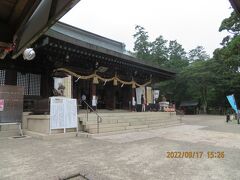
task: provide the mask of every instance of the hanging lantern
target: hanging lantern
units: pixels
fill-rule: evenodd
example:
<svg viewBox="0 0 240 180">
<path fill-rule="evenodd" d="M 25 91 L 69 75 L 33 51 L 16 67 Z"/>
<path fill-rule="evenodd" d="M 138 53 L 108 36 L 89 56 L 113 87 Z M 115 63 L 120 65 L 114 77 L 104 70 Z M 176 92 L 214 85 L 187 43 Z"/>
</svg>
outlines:
<svg viewBox="0 0 240 180">
<path fill-rule="evenodd" d="M 95 76 L 93 79 L 93 84 L 99 84 L 98 78 Z"/>
<path fill-rule="evenodd" d="M 113 84 L 115 86 L 117 86 L 117 79 L 114 79 Z"/>
</svg>

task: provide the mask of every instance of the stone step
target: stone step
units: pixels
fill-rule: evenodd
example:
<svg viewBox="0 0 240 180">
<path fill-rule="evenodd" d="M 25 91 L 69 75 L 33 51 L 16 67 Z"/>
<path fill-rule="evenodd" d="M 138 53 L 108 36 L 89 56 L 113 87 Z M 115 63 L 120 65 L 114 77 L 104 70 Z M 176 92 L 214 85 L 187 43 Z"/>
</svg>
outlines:
<svg viewBox="0 0 240 180">
<path fill-rule="evenodd" d="M 181 123 L 177 121 L 172 121 L 174 122 L 160 123 L 156 124 L 140 125 L 124 126 L 120 126 L 104 127 L 99 127 L 99 133 L 111 132 L 118 131 L 122 131 L 136 129 L 146 129 L 150 128 L 150 129 L 152 128 L 165 127 L 177 125 L 180 125 Z M 97 128 L 95 125 L 95 128 L 93 127 L 89 129 L 86 129 L 87 132 L 93 134 L 97 133 L 98 131 L 97 132 Z"/>
<path fill-rule="evenodd" d="M 157 116 L 166 117 L 171 116 L 170 113 L 162 112 L 155 112 L 133 113 L 129 112 L 130 113 L 112 113 L 98 114 L 103 118 L 115 118 L 119 117 L 123 118 L 136 117 L 146 117 Z M 88 117 L 90 118 L 92 117 L 94 118 L 98 115 L 94 114 L 89 114 Z M 81 115 L 77 115 L 81 118 L 86 118 L 86 115 L 85 115 L 79 114 Z M 174 115 L 173 113 L 172 115 Z"/>
<path fill-rule="evenodd" d="M 171 115 L 167 114 L 168 115 L 154 114 L 150 114 L 148 115 L 133 115 L 135 116 L 131 115 L 132 116 L 126 115 L 110 116 L 105 116 L 107 117 L 103 116 L 99 116 L 102 117 L 104 119 L 116 119 L 121 118 L 121 119 L 136 118 L 147 118 L 154 117 L 152 118 L 157 117 L 164 117 L 162 118 L 167 117 L 171 117 Z M 88 119 L 95 119 L 98 117 L 95 115 L 93 116 L 88 116 Z M 87 117 L 85 116 L 80 116 L 79 115 L 80 119 L 87 119 Z"/>
<path fill-rule="evenodd" d="M 123 131 L 127 128 L 125 127 L 109 127 L 107 128 L 101 128 L 99 129 L 99 133 L 111 132 L 118 131 Z M 97 129 L 97 128 L 94 128 L 90 129 L 86 132 L 93 133 L 91 134 L 96 133 L 98 132 Z"/>
<path fill-rule="evenodd" d="M 99 133 L 111 132 L 118 131 L 125 131 L 137 129 L 146 129 L 151 128 L 168 126 L 180 124 L 180 122 L 177 118 L 176 114 L 172 113 L 158 112 L 144 112 L 142 113 L 106 113 L 98 114 L 103 118 L 102 122 L 100 122 L 99 127 Z M 98 132 L 97 118 L 96 114 L 89 114 L 88 119 L 87 120 L 86 115 L 80 115 L 78 116 L 83 127 L 84 131 L 94 134 Z"/>
<path fill-rule="evenodd" d="M 114 127 L 125 127 L 129 126 L 129 123 L 117 123 L 109 124 L 111 123 L 105 124 L 99 123 L 99 128 L 103 128 Z M 87 124 L 89 125 L 85 125 L 84 128 L 84 129 L 89 130 L 87 129 L 97 128 L 97 124 Z"/>
<path fill-rule="evenodd" d="M 137 129 L 144 129 L 150 127 L 147 125 L 130 125 L 132 126 L 128 126 L 127 125 L 126 130 Z"/>
<path fill-rule="evenodd" d="M 177 120 L 177 118 L 173 118 L 169 119 L 171 118 L 157 119 L 158 118 L 150 119 L 139 119 L 135 118 L 133 119 L 129 119 L 113 120 L 107 120 L 103 119 L 103 121 L 99 123 L 104 124 L 106 124 L 111 123 L 109 124 L 120 123 L 129 123 L 130 125 L 133 124 L 133 125 L 136 124 L 148 124 L 162 122 L 168 121 L 172 121 Z M 82 126 L 83 125 L 97 124 L 97 120 L 88 120 L 90 121 L 86 121 L 82 122 Z"/>
<path fill-rule="evenodd" d="M 148 124 L 149 128 L 158 127 L 171 125 L 180 124 L 180 122 L 178 121 L 173 121 L 171 122 L 160 123 L 150 124 L 149 125 Z"/>
<path fill-rule="evenodd" d="M 90 120 L 86 121 L 81 121 L 82 123 L 82 125 L 88 125 L 93 124 L 97 124 L 97 120 Z M 118 123 L 118 121 L 116 120 L 104 120 L 99 123 L 104 124 L 105 124 L 112 123 L 110 124 Z"/>
<path fill-rule="evenodd" d="M 133 121 L 129 122 L 129 126 L 143 125 L 146 125 L 148 123 L 144 120 L 142 121 Z"/>
<path fill-rule="evenodd" d="M 147 124 L 152 124 L 163 123 L 167 122 L 178 121 L 177 119 L 165 119 L 163 120 L 156 120 L 146 121 Z"/>
<path fill-rule="evenodd" d="M 130 122 L 128 123 L 134 122 L 132 123 L 137 122 L 151 122 L 149 123 L 156 121 L 166 121 L 177 120 L 177 117 L 160 118 L 159 118 L 157 117 L 153 118 L 136 118 L 120 119 L 119 120 L 113 119 L 106 119 L 108 120 L 104 119 L 100 122 L 104 124 L 107 123 L 119 123 Z M 85 121 L 81 121 L 83 125 L 89 124 L 93 124 L 97 123 L 97 120 L 95 119 L 91 120 Z"/>
<path fill-rule="evenodd" d="M 110 123 L 125 122 L 140 121 L 148 121 L 159 120 L 163 120 L 172 118 L 176 118 L 174 117 L 169 117 L 171 116 L 165 117 L 161 117 L 157 116 L 155 117 L 132 117 L 124 118 L 120 117 L 116 118 L 103 118 L 102 121 L 104 123 Z M 86 119 L 80 118 L 80 121 L 83 122 L 97 122 L 97 118 L 89 118 L 88 120 Z"/>
</svg>

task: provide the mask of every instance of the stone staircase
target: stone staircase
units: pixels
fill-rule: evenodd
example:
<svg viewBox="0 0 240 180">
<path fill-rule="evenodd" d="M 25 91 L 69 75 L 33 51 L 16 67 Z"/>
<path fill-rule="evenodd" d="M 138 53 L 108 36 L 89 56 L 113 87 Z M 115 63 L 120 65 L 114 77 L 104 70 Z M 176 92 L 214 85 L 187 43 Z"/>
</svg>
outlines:
<svg viewBox="0 0 240 180">
<path fill-rule="evenodd" d="M 94 134 L 99 132 L 100 133 L 119 131 L 124 131 L 128 130 L 141 129 L 155 128 L 162 127 L 177 125 L 181 124 L 180 120 L 176 115 L 176 113 L 171 112 L 123 112 L 125 113 L 120 112 L 118 113 L 98 113 L 102 118 L 102 122 L 99 123 L 99 130 L 98 132 L 97 115 L 94 113 L 89 113 L 88 116 L 88 121 L 86 113 L 84 114 L 80 114 L 78 115 L 80 123 L 80 129 L 86 132 Z"/>
</svg>

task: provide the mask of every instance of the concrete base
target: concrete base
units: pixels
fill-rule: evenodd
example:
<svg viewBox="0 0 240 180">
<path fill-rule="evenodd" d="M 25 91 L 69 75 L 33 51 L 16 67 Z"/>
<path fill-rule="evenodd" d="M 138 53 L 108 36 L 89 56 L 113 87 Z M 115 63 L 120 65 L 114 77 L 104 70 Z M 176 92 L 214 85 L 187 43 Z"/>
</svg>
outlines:
<svg viewBox="0 0 240 180">
<path fill-rule="evenodd" d="M 86 117 L 86 113 L 82 113 L 78 115 L 79 121 L 79 125 L 78 130 L 86 132 L 92 134 L 104 133 L 115 132 L 124 132 L 156 128 L 176 125 L 180 125 L 180 120 L 177 118 L 176 113 L 162 112 L 141 112 L 143 113 L 135 112 L 117 112 L 112 113 L 106 112 L 108 113 L 99 113 L 102 118 L 102 122 L 100 122 L 98 127 L 96 115 L 95 113 L 88 113 L 88 120 Z M 76 136 L 76 128 L 72 128 L 66 129 L 66 133 L 64 135 L 64 129 L 51 130 L 51 136 L 49 129 L 50 123 L 50 115 L 29 115 L 29 113 L 23 113 L 23 122 L 22 126 L 25 134 L 31 136 L 36 137 L 42 139 L 46 139 Z M 4 133 L 0 132 L 0 137 L 15 136 L 19 135 L 19 131 L 17 126 L 10 125 L 12 127 L 5 127 Z M 84 136 L 90 136 L 85 134 Z"/>
<path fill-rule="evenodd" d="M 26 129 L 30 131 L 37 132 L 37 133 L 50 134 L 50 115 L 30 115 L 26 117 L 27 121 L 27 127 Z M 64 133 L 64 129 L 53 129 L 55 130 L 51 130 L 51 134 L 60 134 Z M 66 130 L 67 134 L 69 132 L 75 132 L 76 134 L 76 128 L 67 128 Z"/>
<path fill-rule="evenodd" d="M 20 135 L 19 130 L 9 130 L 5 131 L 0 131 L 0 138 L 11 137 L 15 136 L 19 136 Z"/>
<path fill-rule="evenodd" d="M 78 133 L 76 132 L 61 133 L 57 134 L 47 134 L 36 132 L 25 130 L 24 129 L 24 134 L 28 136 L 30 136 L 38 139 L 47 140 L 57 139 L 61 138 L 74 137 L 78 136 Z"/>
</svg>

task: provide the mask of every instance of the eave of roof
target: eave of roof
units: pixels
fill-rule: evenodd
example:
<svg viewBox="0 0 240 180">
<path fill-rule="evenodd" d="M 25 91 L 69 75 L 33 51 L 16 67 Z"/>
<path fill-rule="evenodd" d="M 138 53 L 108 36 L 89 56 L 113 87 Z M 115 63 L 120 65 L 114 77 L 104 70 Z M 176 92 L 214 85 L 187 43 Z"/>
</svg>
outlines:
<svg viewBox="0 0 240 180">
<path fill-rule="evenodd" d="M 50 37 L 58 39 L 75 45 L 89 49 L 95 51 L 109 55 L 122 59 L 123 59 L 133 64 L 140 65 L 151 69 L 155 71 L 159 71 L 163 72 L 167 74 L 171 77 L 173 77 L 177 74 L 175 72 L 164 69 L 150 63 L 126 54 L 124 54 L 124 44 L 120 42 L 115 41 L 98 35 L 93 33 L 88 32 L 84 30 L 77 28 L 61 22 L 58 22 L 48 30 L 45 34 L 46 35 Z M 98 39 L 99 42 L 80 37 L 81 35 L 90 37 Z M 110 48 L 109 44 L 113 46 L 115 48 Z M 98 43 L 100 42 L 105 42 L 103 43 Z"/>
</svg>

